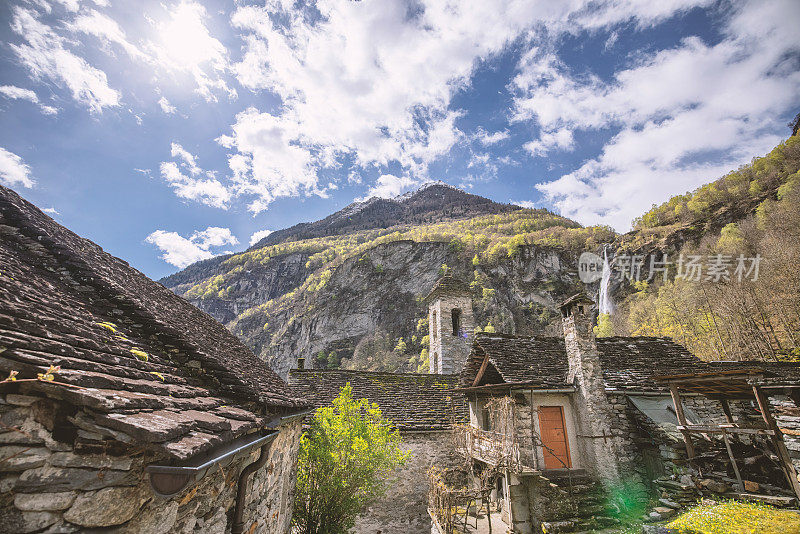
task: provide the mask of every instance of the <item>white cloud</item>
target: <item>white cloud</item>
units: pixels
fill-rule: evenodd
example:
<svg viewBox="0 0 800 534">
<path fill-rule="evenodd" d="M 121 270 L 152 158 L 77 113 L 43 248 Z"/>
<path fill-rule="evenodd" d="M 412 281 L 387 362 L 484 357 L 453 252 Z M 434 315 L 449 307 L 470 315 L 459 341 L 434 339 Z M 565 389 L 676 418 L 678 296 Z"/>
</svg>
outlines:
<svg viewBox="0 0 800 534">
<path fill-rule="evenodd" d="M 514 200 L 510 201 L 509 202 L 514 205 L 520 206 L 527 209 L 537 209 L 538 207 L 536 202 L 532 201 L 523 200 L 521 201 L 512 201 Z"/>
<path fill-rule="evenodd" d="M 179 144 L 174 142 L 171 145 L 171 155 L 173 158 L 177 157 L 184 161 L 180 165 L 189 170 L 192 175 L 198 175 L 202 170 L 197 165 L 195 156 L 190 153 Z"/>
<path fill-rule="evenodd" d="M 135 45 L 128 40 L 125 33 L 115 21 L 109 17 L 93 9 L 83 13 L 67 24 L 68 29 L 74 32 L 78 32 L 97 37 L 107 47 L 112 43 L 116 44 L 122 48 L 131 58 L 141 60 L 150 61 L 150 58 Z"/>
<path fill-rule="evenodd" d="M 158 103 L 164 113 L 169 114 L 174 114 L 177 110 L 175 106 L 171 105 L 169 101 L 166 97 L 163 96 L 159 99 Z"/>
<path fill-rule="evenodd" d="M 67 11 L 74 12 L 78 11 L 80 4 L 80 0 L 53 0 L 56 2 L 64 6 Z"/>
<path fill-rule="evenodd" d="M 43 208 L 41 211 L 50 215 L 60 215 L 60 213 L 57 209 L 53 207 L 48 207 L 50 208 Z"/>
<path fill-rule="evenodd" d="M 506 130 L 502 130 L 490 133 L 479 127 L 476 132 L 473 138 L 477 140 L 484 146 L 491 146 L 509 138 L 511 134 Z"/>
<path fill-rule="evenodd" d="M 522 146 L 534 156 L 542 156 L 554 148 L 567 149 L 574 147 L 574 140 L 572 131 L 567 128 L 560 128 L 553 131 L 542 131 L 537 139 L 526 143 Z"/>
<path fill-rule="evenodd" d="M 237 98 L 236 90 L 229 86 L 222 75 L 229 70 L 227 50 L 221 42 L 210 34 L 205 22 L 209 15 L 200 3 L 184 0 L 171 8 L 167 8 L 168 14 L 167 20 L 163 22 L 153 22 L 159 35 L 159 40 L 150 42 L 147 47 L 156 59 L 158 65 L 170 71 L 183 71 L 191 76 L 197 86 L 195 90 L 208 102 L 217 102 L 219 92 L 232 99 Z"/>
<path fill-rule="evenodd" d="M 209 227 L 202 231 L 195 231 L 190 239 L 193 242 L 197 243 L 201 248 L 206 249 L 213 247 L 217 247 L 229 244 L 232 245 L 236 245 L 239 243 L 237 238 L 233 236 L 231 232 L 228 228 L 213 227 Z"/>
<path fill-rule="evenodd" d="M 32 188 L 35 182 L 30 176 L 31 168 L 25 164 L 21 157 L 1 147 L 0 148 L 0 181 L 5 185 L 12 187 L 18 185 L 28 188 Z"/>
<path fill-rule="evenodd" d="M 213 257 L 216 254 L 210 251 L 210 247 L 220 247 L 228 244 L 235 245 L 239 243 L 228 228 L 209 227 L 202 231 L 196 231 L 187 239 L 175 232 L 169 232 L 162 230 L 157 230 L 146 237 L 145 241 L 158 247 L 163 253 L 161 257 L 168 263 L 182 269 L 195 262 Z"/>
<path fill-rule="evenodd" d="M 625 231 L 633 217 L 674 194 L 693 189 L 774 146 L 781 138 L 773 133 L 775 118 L 791 110 L 800 91 L 800 72 L 791 51 L 800 48 L 800 38 L 793 23 L 800 18 L 800 4 L 791 0 L 770 2 L 740 3 L 722 28 L 725 38 L 714 45 L 691 36 L 675 47 L 639 57 L 631 67 L 618 71 L 609 83 L 591 75 L 575 75 L 551 53 L 534 50 L 523 59 L 515 84 L 520 93 L 515 106 L 516 120 L 534 120 L 542 132 L 525 147 L 537 155 L 554 148 L 571 149 L 573 131 L 613 128 L 619 131 L 604 146 L 599 156 L 584 163 L 580 168 L 553 181 L 536 186 L 564 215 L 585 223 L 604 223 Z"/>
<path fill-rule="evenodd" d="M 35 92 L 31 90 L 8 85 L 0 86 L 0 93 L 7 98 L 25 100 L 38 104 L 39 100 Z"/>
<path fill-rule="evenodd" d="M 273 233 L 273 230 L 260 230 L 253 233 L 250 238 L 249 245 L 252 246 L 268 236 Z"/>
<path fill-rule="evenodd" d="M 161 162 L 160 167 L 161 175 L 175 191 L 176 195 L 181 198 L 198 201 L 206 205 L 217 208 L 226 209 L 231 197 L 230 191 L 216 178 L 196 178 L 183 174 L 175 162 Z"/>
<path fill-rule="evenodd" d="M 196 157 L 179 144 L 174 142 L 171 145 L 171 156 L 180 161 L 180 166 L 174 161 L 160 163 L 160 171 L 161 175 L 175 191 L 176 195 L 181 198 L 198 201 L 206 205 L 217 208 L 226 209 L 232 195 L 230 188 L 225 186 L 215 177 L 213 172 L 205 171 L 198 166 Z M 181 169 L 185 170 L 189 175 L 183 173 Z"/>
<path fill-rule="evenodd" d="M 38 105 L 43 113 L 47 115 L 57 114 L 57 108 L 41 103 L 35 92 L 31 90 L 9 85 L 0 86 L 0 93 L 7 98 L 15 100 L 25 100 Z"/>
<path fill-rule="evenodd" d="M 406 176 L 399 177 L 391 174 L 386 174 L 379 177 L 374 186 L 370 187 L 365 196 L 356 201 L 364 201 L 372 197 L 387 198 L 393 198 L 419 185 L 419 181 Z"/>
<path fill-rule="evenodd" d="M 233 135 L 220 139 L 251 159 L 252 179 L 242 179 L 242 189 L 258 197 L 250 209 L 264 209 L 274 197 L 318 193 L 316 170 L 336 163 L 341 156 L 351 155 L 358 167 L 365 168 L 397 162 L 414 175 L 424 177 L 430 163 L 447 152 L 462 137 L 454 123 L 461 113 L 447 109 L 452 93 L 467 82 L 476 59 L 499 51 L 524 28 L 535 10 L 526 2 L 505 2 L 500 7 L 477 1 L 446 5 L 435 2 L 412 14 L 406 2 L 321 2 L 317 4 L 323 19 L 314 21 L 299 11 L 286 11 L 275 3 L 263 8 L 249 6 L 237 9 L 231 22 L 245 33 L 245 55 L 234 67 L 239 82 L 252 90 L 268 90 L 281 97 L 284 106 L 279 114 L 262 113 L 253 109 L 237 117 Z M 246 142 L 239 140 L 236 129 L 252 131 L 258 121 L 260 135 L 251 135 Z"/>
<path fill-rule="evenodd" d="M 232 136 L 222 136 L 217 141 L 226 148 L 234 148 L 239 152 L 228 159 L 233 174 L 234 189 L 238 194 L 251 195 L 257 197 L 247 206 L 252 212 L 257 213 L 264 210 L 274 198 L 306 194 L 319 193 L 316 174 L 312 164 L 313 156 L 310 148 L 305 148 L 294 143 L 296 126 L 289 120 L 266 113 L 258 112 L 254 107 L 237 114 L 236 121 L 232 128 Z"/>
<path fill-rule="evenodd" d="M 26 44 L 10 44 L 11 49 L 15 52 L 20 61 L 30 72 L 35 79 L 48 79 L 57 84 L 66 87 L 71 92 L 74 99 L 86 106 L 94 113 L 101 113 L 103 108 L 119 106 L 121 93 L 109 87 L 106 74 L 102 71 L 90 65 L 82 58 L 74 54 L 66 48 L 67 40 L 55 33 L 52 28 L 39 21 L 34 11 L 16 7 L 11 25 L 13 31 L 24 38 Z"/>
<path fill-rule="evenodd" d="M 554 2 L 464 0 L 457 2 L 387 0 L 379 3 L 326 0 L 307 7 L 291 2 L 267 2 L 265 6 L 241 6 L 232 15 L 232 25 L 243 33 L 244 56 L 232 67 L 240 84 L 253 91 L 267 90 L 282 99 L 278 111 L 252 109 L 238 116 L 232 133 L 218 139 L 245 159 L 232 160 L 239 166 L 234 172 L 241 193 L 256 196 L 249 209 L 256 211 L 264 210 L 275 197 L 319 193 L 317 171 L 352 161 L 356 169 L 386 169 L 387 164 L 399 164 L 403 173 L 425 180 L 429 165 L 465 138 L 455 123 L 462 112 L 450 108 L 453 94 L 467 85 L 477 62 L 495 55 L 522 36 L 535 36 L 544 27 L 555 36 L 583 25 L 593 27 L 631 20 L 643 26 L 704 1 L 677 0 L 662 2 L 656 8 L 643 1 L 584 2 L 577 0 Z M 500 142 L 508 132 L 495 132 L 480 139 L 487 145 Z M 247 140 L 239 140 L 236 130 L 252 132 Z"/>
</svg>

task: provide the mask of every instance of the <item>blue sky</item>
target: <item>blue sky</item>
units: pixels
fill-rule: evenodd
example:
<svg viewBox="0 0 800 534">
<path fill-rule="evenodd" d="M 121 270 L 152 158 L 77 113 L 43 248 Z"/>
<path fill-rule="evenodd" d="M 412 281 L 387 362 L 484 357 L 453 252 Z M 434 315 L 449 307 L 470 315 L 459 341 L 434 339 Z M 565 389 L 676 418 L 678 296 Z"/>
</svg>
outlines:
<svg viewBox="0 0 800 534">
<path fill-rule="evenodd" d="M 699 0 L 556 2 L 461 0 L 457 1 L 219 1 L 9 0 L 0 7 L 0 179 L 63 223 L 156 279 L 204 257 L 243 249 L 264 232 L 323 217 L 358 199 L 399 194 L 435 179 L 499 201 L 546 207 L 585 224 L 608 224 L 623 232 L 649 206 L 714 179 L 778 144 L 789 132 L 786 124 L 800 109 L 800 2 L 789 0 L 718 2 Z"/>
</svg>

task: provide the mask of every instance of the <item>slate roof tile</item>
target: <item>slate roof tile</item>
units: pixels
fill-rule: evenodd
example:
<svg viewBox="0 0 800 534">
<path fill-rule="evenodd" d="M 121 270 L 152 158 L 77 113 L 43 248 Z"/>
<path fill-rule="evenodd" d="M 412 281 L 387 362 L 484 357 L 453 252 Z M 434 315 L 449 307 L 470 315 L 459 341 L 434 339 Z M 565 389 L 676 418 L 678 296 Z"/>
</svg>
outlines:
<svg viewBox="0 0 800 534">
<path fill-rule="evenodd" d="M 471 292 L 469 286 L 463 281 L 457 278 L 447 275 L 440 278 L 425 298 L 423 301 L 428 302 L 436 297 L 440 295 L 463 296 L 471 296 Z"/>
<path fill-rule="evenodd" d="M 8 188 L 0 186 L 0 374 L 19 371 L 19 378 L 33 378 L 53 364 L 61 367 L 56 380 L 75 387 L 34 382 L 19 383 L 14 386 L 92 409 L 98 420 L 117 430 L 127 432 L 173 456 L 184 458 L 260 425 L 264 415 L 302 408 L 309 403 L 295 396 L 286 384 L 232 334 L 208 315 L 91 242 L 65 229 Z"/>
<path fill-rule="evenodd" d="M 524 382 L 538 388 L 555 388 L 567 385 L 568 363 L 564 341 L 562 337 L 521 337 L 505 334 L 483 334 L 476 335 L 470 356 L 460 378 L 461 386 L 471 386 L 487 354 L 491 368 L 496 369 L 502 382 Z M 680 345 L 667 338 L 645 337 L 609 337 L 596 339 L 606 388 L 633 391 L 661 391 L 665 388 L 653 379 L 662 375 L 714 371 L 715 364 L 702 361 Z M 762 366 L 763 362 L 748 362 L 750 366 Z M 786 364 L 800 372 L 798 364 Z"/>
<path fill-rule="evenodd" d="M 289 372 L 289 383 L 298 393 L 311 399 L 315 407 L 329 405 L 346 384 L 350 382 L 354 398 L 364 398 L 378 405 L 384 414 L 401 430 L 439 430 L 450 429 L 452 422 L 463 423 L 468 420 L 468 412 L 463 395 L 452 391 L 459 383 L 456 375 L 410 374 L 347 370 L 330 370 L 294 369 Z"/>
</svg>

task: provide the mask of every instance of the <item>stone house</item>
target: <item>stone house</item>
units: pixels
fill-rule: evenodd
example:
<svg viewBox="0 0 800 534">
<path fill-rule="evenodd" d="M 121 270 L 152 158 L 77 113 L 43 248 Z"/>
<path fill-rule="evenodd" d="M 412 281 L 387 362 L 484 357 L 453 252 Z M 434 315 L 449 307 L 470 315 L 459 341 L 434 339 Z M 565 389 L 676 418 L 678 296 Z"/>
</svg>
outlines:
<svg viewBox="0 0 800 534">
<path fill-rule="evenodd" d="M 743 438 L 740 448 L 773 445 L 770 454 L 784 469 L 785 503 L 799 495 L 793 432 L 787 428 L 796 417 L 800 371 L 797 363 L 750 363 L 706 363 L 667 338 L 619 337 L 595 339 L 593 301 L 579 294 L 562 304 L 564 337 L 522 337 L 500 334 L 477 334 L 459 377 L 459 391 L 468 398 L 470 418 L 457 447 L 473 462 L 464 487 L 449 487 L 447 479 L 432 479 L 430 509 L 434 522 L 433 533 L 450 534 L 458 521 L 479 520 L 469 501 L 484 501 L 511 533 L 564 532 L 599 529 L 615 524 L 627 501 L 646 501 L 665 488 L 690 488 L 693 475 L 714 470 L 700 466 L 701 455 L 695 453 L 691 436 L 708 451 L 723 438 L 733 466 L 737 465 L 730 443 L 734 436 Z M 741 468 L 734 467 L 738 489 L 744 492 Z M 767 397 L 778 409 L 774 420 Z M 461 518 L 453 510 L 466 510 Z M 695 501 L 700 491 L 688 496 Z"/>
<path fill-rule="evenodd" d="M 292 394 L 285 383 L 218 322 L 94 244 L 63 228 L 8 188 L 0 188 L 0 426 L 0 533 L 93 531 L 143 533 L 284 533 L 288 533 L 302 416 L 307 412 L 306 403 Z"/>
<path fill-rule="evenodd" d="M 453 446 L 453 426 L 467 422 L 467 407 L 463 395 L 452 392 L 458 385 L 458 375 L 407 374 L 344 370 L 292 369 L 289 374 L 289 383 L 298 393 L 312 401 L 316 407 L 329 405 L 345 385 L 350 384 L 354 398 L 365 398 L 379 406 L 383 414 L 395 424 L 402 438 L 402 446 L 412 453 L 407 464 L 398 470 L 387 494 L 358 517 L 353 532 L 360 534 L 404 534 L 430 531 L 431 521 L 427 508 L 428 470 L 434 465 L 449 466 L 462 460 Z"/>
</svg>

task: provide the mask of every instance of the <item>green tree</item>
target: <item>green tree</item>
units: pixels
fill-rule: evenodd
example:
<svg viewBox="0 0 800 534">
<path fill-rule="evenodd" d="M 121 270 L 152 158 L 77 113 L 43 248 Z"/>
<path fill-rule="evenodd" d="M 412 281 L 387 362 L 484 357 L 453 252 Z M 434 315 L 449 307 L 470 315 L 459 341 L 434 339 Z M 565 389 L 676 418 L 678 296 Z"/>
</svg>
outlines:
<svg viewBox="0 0 800 534">
<path fill-rule="evenodd" d="M 335 351 L 331 351 L 333 352 L 330 352 L 327 358 L 327 365 L 329 369 L 334 369 L 338 367 L 339 363 L 339 359 L 337 354 Z"/>
<path fill-rule="evenodd" d="M 609 337 L 613 335 L 613 324 L 611 319 L 611 315 L 607 313 L 601 313 L 598 317 L 598 324 L 594 328 L 594 332 L 597 337 Z"/>
<path fill-rule="evenodd" d="M 297 534 L 346 534 L 354 524 L 357 515 L 370 503 L 384 494 L 393 471 L 405 463 L 410 453 L 401 449 L 399 433 L 391 422 L 384 417 L 376 404 L 371 404 L 365 399 L 353 399 L 349 382 L 329 407 L 318 408 L 301 440 L 298 461 L 298 470 L 292 524 Z"/>
</svg>

